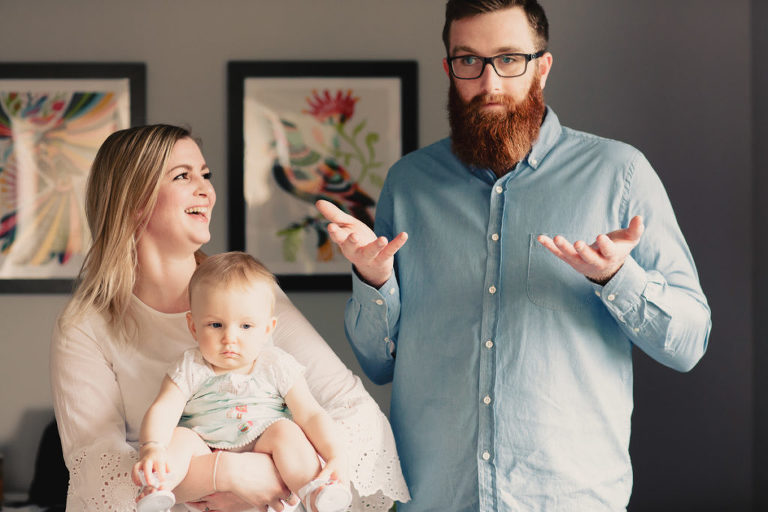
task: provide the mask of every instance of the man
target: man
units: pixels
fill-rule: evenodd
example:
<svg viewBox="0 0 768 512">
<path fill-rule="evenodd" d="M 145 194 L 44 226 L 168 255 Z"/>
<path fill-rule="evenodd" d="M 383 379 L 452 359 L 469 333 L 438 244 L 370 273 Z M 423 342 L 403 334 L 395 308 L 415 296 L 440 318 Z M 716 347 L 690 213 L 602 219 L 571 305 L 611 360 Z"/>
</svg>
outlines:
<svg viewBox="0 0 768 512">
<path fill-rule="evenodd" d="M 628 449 L 632 406 L 632 345 L 679 372 L 691 370 L 706 350 L 711 316 L 691 257 L 661 183 L 644 156 L 631 146 L 562 127 L 555 113 L 544 104 L 542 94 L 553 63 L 547 50 L 548 23 L 536 0 L 449 0 L 446 7 L 444 68 L 450 79 L 449 117 L 452 137 L 405 156 L 390 170 L 377 207 L 374 233 L 326 201 L 317 206 L 330 221 L 329 233 L 355 268 L 353 295 L 346 310 L 346 332 L 366 373 L 377 383 L 393 382 L 391 418 L 412 500 L 402 511 L 624 511 L 633 485 Z"/>
</svg>

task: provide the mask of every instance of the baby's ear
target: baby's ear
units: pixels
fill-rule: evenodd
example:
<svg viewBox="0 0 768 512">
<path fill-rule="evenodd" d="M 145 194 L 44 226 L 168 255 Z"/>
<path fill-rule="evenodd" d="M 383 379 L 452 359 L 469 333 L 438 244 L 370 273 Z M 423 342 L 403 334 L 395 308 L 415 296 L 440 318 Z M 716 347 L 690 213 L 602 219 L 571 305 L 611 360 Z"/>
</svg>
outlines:
<svg viewBox="0 0 768 512">
<path fill-rule="evenodd" d="M 267 334 L 271 332 L 275 328 L 277 321 L 276 317 L 272 317 L 270 321 L 267 324 L 266 328 L 266 332 Z"/>
<path fill-rule="evenodd" d="M 192 336 L 196 338 L 196 329 L 192 316 L 190 312 L 186 312 L 186 316 L 188 328 L 192 335 Z"/>
</svg>

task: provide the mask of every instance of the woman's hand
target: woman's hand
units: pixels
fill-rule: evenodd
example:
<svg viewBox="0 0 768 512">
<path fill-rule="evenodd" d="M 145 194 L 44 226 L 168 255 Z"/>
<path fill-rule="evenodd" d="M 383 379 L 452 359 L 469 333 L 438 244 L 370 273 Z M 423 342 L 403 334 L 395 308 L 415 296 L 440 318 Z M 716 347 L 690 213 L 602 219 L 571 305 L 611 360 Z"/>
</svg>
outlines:
<svg viewBox="0 0 768 512">
<path fill-rule="evenodd" d="M 220 451 L 217 464 L 215 454 L 192 458 L 187 478 L 176 489 L 177 500 L 188 503 L 195 508 L 202 510 L 234 512 L 253 508 L 264 510 L 267 505 L 280 512 L 283 508 L 282 499 L 294 505 L 297 501 L 281 479 L 270 456 L 262 453 L 235 453 Z M 215 488 L 213 484 L 213 474 L 214 464 L 216 465 Z M 206 494 L 201 496 L 199 491 L 204 489 Z"/>
</svg>

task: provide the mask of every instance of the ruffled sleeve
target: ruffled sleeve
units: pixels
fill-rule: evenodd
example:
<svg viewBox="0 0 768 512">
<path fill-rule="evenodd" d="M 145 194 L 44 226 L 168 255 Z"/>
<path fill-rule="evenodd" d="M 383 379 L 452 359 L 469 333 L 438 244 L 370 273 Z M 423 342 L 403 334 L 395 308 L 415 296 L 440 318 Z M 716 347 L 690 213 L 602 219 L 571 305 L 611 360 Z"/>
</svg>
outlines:
<svg viewBox="0 0 768 512">
<path fill-rule="evenodd" d="M 298 362 L 306 368 L 305 377 L 314 396 L 338 424 L 346 441 L 350 462 L 354 498 L 351 511 L 388 511 L 394 500 L 405 502 L 411 499 L 403 477 L 390 423 L 364 388 L 360 379 L 350 371 L 291 302 L 284 293 L 278 292 L 276 307 L 277 325 L 274 334 L 275 345 L 292 355 Z"/>
<path fill-rule="evenodd" d="M 70 473 L 70 481 L 66 511 L 104 511 L 111 510 L 130 511 L 135 510 L 134 500 L 137 489 L 130 477 L 131 468 L 136 461 L 136 451 L 127 443 L 122 398 L 110 362 L 91 330 L 72 327 L 65 333 L 55 330 L 51 347 L 51 380 L 54 405 L 65 461 Z"/>
</svg>

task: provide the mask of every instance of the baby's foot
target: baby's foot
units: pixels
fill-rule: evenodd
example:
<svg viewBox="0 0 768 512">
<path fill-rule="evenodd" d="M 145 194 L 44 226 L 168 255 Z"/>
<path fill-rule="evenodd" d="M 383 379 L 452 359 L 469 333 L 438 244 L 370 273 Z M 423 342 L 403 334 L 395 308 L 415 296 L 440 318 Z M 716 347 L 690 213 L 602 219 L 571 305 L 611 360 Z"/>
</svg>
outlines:
<svg viewBox="0 0 768 512">
<path fill-rule="evenodd" d="M 137 498 L 137 512 L 164 512 L 170 509 L 175 503 L 175 495 L 170 491 L 158 488 L 160 484 L 159 479 L 156 473 L 152 473 L 149 484 L 146 480 L 144 472 L 139 472 L 139 478 L 143 486 Z"/>
<path fill-rule="evenodd" d="M 308 512 L 344 512 L 352 501 L 352 495 L 348 487 L 335 481 L 330 481 L 312 480 L 297 492 L 298 495 Z M 314 507 L 310 508 L 310 499 L 313 506 Z"/>
</svg>

